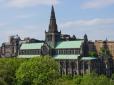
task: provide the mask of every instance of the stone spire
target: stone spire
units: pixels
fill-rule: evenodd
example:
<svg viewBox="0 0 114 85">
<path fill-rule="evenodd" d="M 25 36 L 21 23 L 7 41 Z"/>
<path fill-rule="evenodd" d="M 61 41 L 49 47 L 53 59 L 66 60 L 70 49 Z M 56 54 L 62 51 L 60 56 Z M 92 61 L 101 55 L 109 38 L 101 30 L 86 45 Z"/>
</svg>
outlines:
<svg viewBox="0 0 114 85">
<path fill-rule="evenodd" d="M 51 15 L 50 19 L 56 19 L 55 15 L 54 6 L 52 4 Z"/>
<path fill-rule="evenodd" d="M 53 33 L 54 33 L 58 32 L 57 27 L 55 14 L 54 7 L 52 4 L 51 14 L 50 19 L 49 29 L 48 32 Z"/>
<path fill-rule="evenodd" d="M 52 48 L 55 48 L 57 42 L 60 41 L 61 37 L 60 39 L 61 33 L 62 32 L 58 32 L 56 21 L 55 13 L 54 8 L 54 6 L 52 4 L 51 13 L 50 20 L 48 32 L 45 32 L 45 40 L 48 45 Z"/>
</svg>

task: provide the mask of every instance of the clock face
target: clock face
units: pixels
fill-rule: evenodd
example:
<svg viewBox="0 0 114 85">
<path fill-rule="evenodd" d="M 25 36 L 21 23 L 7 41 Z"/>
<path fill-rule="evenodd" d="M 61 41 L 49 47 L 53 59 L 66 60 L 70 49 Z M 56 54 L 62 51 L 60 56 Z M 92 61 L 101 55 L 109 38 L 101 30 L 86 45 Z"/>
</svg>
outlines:
<svg viewBox="0 0 114 85">
<path fill-rule="evenodd" d="M 49 54 L 49 50 L 47 46 L 43 46 L 42 49 L 42 54 L 44 55 L 48 55 Z"/>
</svg>

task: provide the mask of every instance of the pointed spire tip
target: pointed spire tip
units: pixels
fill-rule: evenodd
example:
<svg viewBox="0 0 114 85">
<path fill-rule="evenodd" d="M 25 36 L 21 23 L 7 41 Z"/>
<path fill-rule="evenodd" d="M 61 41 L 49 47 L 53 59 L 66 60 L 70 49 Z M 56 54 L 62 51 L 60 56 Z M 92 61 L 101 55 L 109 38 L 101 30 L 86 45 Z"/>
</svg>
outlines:
<svg viewBox="0 0 114 85">
<path fill-rule="evenodd" d="M 51 15 L 51 19 L 55 19 L 55 15 L 54 6 L 52 4 Z"/>
</svg>

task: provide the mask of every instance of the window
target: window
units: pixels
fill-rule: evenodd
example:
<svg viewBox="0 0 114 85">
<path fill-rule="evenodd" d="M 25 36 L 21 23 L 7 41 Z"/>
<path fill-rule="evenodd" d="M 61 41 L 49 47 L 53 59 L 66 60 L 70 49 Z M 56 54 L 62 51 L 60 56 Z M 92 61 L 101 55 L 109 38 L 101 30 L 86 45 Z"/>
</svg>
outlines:
<svg viewBox="0 0 114 85">
<path fill-rule="evenodd" d="M 70 54 L 69 50 L 67 50 L 67 54 Z"/>
<path fill-rule="evenodd" d="M 57 54 L 60 54 L 59 51 L 60 50 L 57 50 Z"/>
<path fill-rule="evenodd" d="M 53 53 L 53 54 L 57 55 L 58 54 L 58 50 L 54 50 Z"/>
<path fill-rule="evenodd" d="M 65 54 L 67 54 L 66 50 L 67 51 L 65 48 L 64 53 Z"/>
<path fill-rule="evenodd" d="M 36 50 L 32 50 L 30 54 L 37 54 L 37 51 Z"/>
<path fill-rule="evenodd" d="M 48 35 L 48 41 L 51 41 L 52 39 L 52 35 Z"/>
<path fill-rule="evenodd" d="M 75 54 L 80 54 L 80 50 L 79 49 L 75 49 Z"/>
<path fill-rule="evenodd" d="M 67 54 L 65 52 L 65 48 L 63 51 L 64 53 L 62 54 Z"/>
<path fill-rule="evenodd" d="M 64 54 L 64 50 L 62 48 L 61 50 L 61 54 Z"/>
<path fill-rule="evenodd" d="M 40 55 L 40 50 L 38 49 L 36 50 L 22 50 L 20 51 L 20 55 Z"/>
<path fill-rule="evenodd" d="M 61 50 L 59 48 L 59 54 L 61 54 Z"/>
<path fill-rule="evenodd" d="M 21 50 L 20 53 L 21 56 L 23 54 L 23 50 Z"/>
<path fill-rule="evenodd" d="M 72 54 L 74 54 L 74 48 L 72 51 Z"/>
</svg>

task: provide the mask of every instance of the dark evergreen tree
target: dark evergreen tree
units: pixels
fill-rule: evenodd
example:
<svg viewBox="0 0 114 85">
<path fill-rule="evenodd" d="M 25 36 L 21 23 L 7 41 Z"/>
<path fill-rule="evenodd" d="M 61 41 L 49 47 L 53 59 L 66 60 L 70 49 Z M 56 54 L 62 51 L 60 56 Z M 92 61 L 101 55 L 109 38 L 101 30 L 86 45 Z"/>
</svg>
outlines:
<svg viewBox="0 0 114 85">
<path fill-rule="evenodd" d="M 84 43 L 82 45 L 82 56 L 84 57 L 88 57 L 89 53 L 89 49 L 88 42 L 88 38 L 86 34 L 84 36 Z"/>
</svg>

